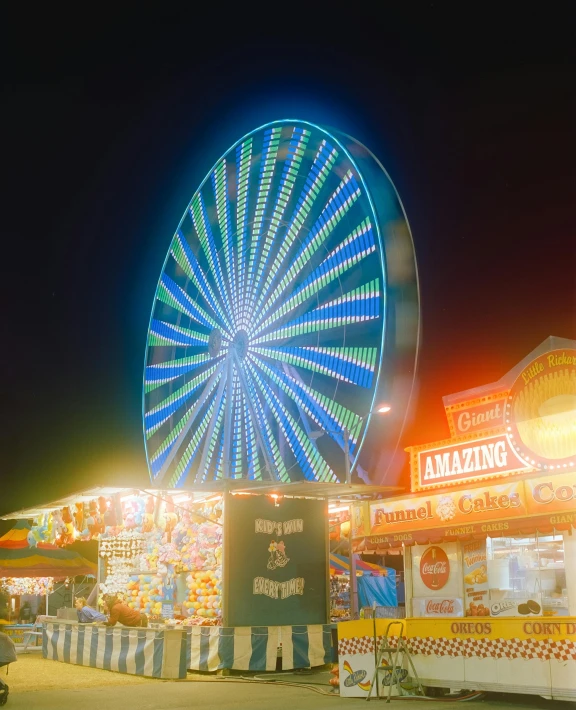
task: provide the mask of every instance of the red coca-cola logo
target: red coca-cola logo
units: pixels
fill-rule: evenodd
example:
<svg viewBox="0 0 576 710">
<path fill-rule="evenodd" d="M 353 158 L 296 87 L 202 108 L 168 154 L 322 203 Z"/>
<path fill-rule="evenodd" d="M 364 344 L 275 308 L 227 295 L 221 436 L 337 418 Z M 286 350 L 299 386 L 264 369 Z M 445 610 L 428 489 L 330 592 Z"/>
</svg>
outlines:
<svg viewBox="0 0 576 710">
<path fill-rule="evenodd" d="M 437 590 L 443 588 L 449 580 L 450 567 L 449 560 L 444 550 L 437 546 L 432 546 L 427 549 L 422 556 L 420 564 L 420 571 L 421 579 L 427 587 L 433 590 Z"/>
<path fill-rule="evenodd" d="M 453 599 L 446 599 L 444 600 L 428 600 L 426 606 L 426 614 L 453 614 L 455 610 L 455 605 Z"/>
</svg>

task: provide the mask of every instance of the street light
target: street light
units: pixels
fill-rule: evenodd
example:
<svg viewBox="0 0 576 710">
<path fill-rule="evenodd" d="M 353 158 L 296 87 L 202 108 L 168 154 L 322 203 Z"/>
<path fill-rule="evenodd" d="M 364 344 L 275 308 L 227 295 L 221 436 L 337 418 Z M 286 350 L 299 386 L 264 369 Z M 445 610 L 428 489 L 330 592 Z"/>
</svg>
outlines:
<svg viewBox="0 0 576 710">
<path fill-rule="evenodd" d="M 356 618 L 358 611 L 358 594 L 357 589 L 356 566 L 352 545 L 353 509 L 353 504 L 350 504 L 349 510 L 350 522 L 349 544 L 350 554 L 350 589 L 351 615 L 353 619 Z M 316 440 L 325 434 L 343 434 L 344 444 L 343 448 L 345 459 L 346 484 L 351 486 L 351 472 L 349 444 L 349 431 L 347 426 L 340 430 L 318 430 L 309 432 L 309 439 Z M 385 414 L 391 411 L 391 407 L 386 404 L 382 404 L 374 409 L 359 418 L 361 422 L 373 413 Z"/>
</svg>

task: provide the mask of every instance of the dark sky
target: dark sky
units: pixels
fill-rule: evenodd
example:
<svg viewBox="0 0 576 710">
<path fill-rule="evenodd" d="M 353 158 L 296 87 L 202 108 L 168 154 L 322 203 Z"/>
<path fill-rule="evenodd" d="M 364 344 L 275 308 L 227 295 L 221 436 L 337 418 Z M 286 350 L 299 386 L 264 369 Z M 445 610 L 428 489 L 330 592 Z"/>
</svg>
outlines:
<svg viewBox="0 0 576 710">
<path fill-rule="evenodd" d="M 380 8 L 377 16 L 353 3 L 344 14 L 333 5 L 310 16 L 306 7 L 284 4 L 239 12 L 237 19 L 216 8 L 215 14 L 181 13 L 160 3 L 152 13 L 69 16 L 27 9 L 3 18 L 2 103 L 2 436 L 0 450 L 0 513 L 93 485 L 147 483 L 141 428 L 141 381 L 147 325 L 157 280 L 173 232 L 193 192 L 218 157 L 246 132 L 272 119 L 299 118 L 337 127 L 369 146 L 387 168 L 402 198 L 413 232 L 421 282 L 422 341 L 417 409 L 403 446 L 448 437 L 441 396 L 496 380 L 549 335 L 575 338 L 574 122 L 573 63 L 567 4 L 555 3 L 547 16 L 525 16 L 526 4 L 507 5 L 508 16 L 482 5 L 456 16 L 446 3 L 401 3 L 395 11 Z"/>
</svg>

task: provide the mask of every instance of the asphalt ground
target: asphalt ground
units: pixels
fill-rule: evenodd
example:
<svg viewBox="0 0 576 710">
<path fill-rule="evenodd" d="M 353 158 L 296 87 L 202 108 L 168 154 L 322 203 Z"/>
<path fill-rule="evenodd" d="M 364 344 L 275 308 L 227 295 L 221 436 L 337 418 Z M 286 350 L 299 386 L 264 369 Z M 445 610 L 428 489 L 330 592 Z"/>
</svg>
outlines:
<svg viewBox="0 0 576 710">
<path fill-rule="evenodd" d="M 386 705 L 384 699 L 374 699 L 369 706 L 364 699 L 341 698 L 331 690 L 329 672 L 266 674 L 255 675 L 235 673 L 229 676 L 210 674 L 189 674 L 186 680 L 166 681 L 142 678 L 96 669 L 76 666 L 43 659 L 36 653 L 19 655 L 19 661 L 10 666 L 9 675 L 0 676 L 10 685 L 10 695 L 5 708 L 33 710 L 61 710 L 67 706 L 86 710 L 174 710 L 196 708 L 204 710 L 221 710 L 229 708 L 236 710 L 357 710 Z M 466 701 L 467 710 L 569 710 L 574 710 L 576 703 L 551 702 L 539 697 L 499 694 L 488 694 L 481 699 Z M 409 710 L 425 705 L 430 710 L 446 710 L 447 706 L 464 705 L 462 701 L 405 699 L 392 699 L 391 704 Z"/>
</svg>

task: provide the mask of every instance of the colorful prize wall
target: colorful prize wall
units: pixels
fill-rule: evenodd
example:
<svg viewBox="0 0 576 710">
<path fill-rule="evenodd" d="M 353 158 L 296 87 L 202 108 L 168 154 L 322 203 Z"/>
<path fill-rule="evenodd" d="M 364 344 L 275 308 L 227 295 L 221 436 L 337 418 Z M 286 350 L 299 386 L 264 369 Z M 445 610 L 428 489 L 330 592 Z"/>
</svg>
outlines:
<svg viewBox="0 0 576 710">
<path fill-rule="evenodd" d="M 97 488 L 36 509 L 20 511 L 9 516 L 22 518 L 15 527 L 23 527 L 24 543 L 28 537 L 29 550 L 52 555 L 73 555 L 64 551 L 72 542 L 98 541 L 98 570 L 89 568 L 98 578 L 100 600 L 104 594 L 118 594 L 131 607 L 145 613 L 154 621 L 170 620 L 186 624 L 216 625 L 221 623 L 222 603 L 223 497 L 220 493 L 185 494 L 174 492 L 117 488 Z M 25 519 L 33 520 L 31 528 Z"/>
</svg>

